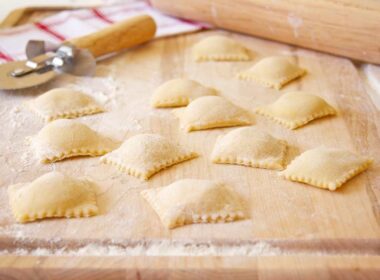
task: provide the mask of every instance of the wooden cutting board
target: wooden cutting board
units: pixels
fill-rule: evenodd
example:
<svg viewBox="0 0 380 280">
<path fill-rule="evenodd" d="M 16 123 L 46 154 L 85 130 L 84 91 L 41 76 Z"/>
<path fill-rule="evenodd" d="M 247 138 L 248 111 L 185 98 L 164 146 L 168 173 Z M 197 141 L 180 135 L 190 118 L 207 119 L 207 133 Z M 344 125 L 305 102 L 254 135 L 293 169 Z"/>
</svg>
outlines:
<svg viewBox="0 0 380 280">
<path fill-rule="evenodd" d="M 170 277 L 174 279 L 208 277 L 263 279 L 279 277 L 294 279 L 349 276 L 376 279 L 380 272 L 380 177 L 379 173 L 380 143 L 379 139 L 380 129 L 379 114 L 368 95 L 354 65 L 348 60 L 241 35 L 219 31 L 209 31 L 157 40 L 103 61 L 99 64 L 97 77 L 91 78 L 79 78 L 63 76 L 49 84 L 30 90 L 0 93 L 0 137 L 1 141 L 0 150 L 0 248 L 12 254 L 0 256 L 0 273 L 19 277 L 23 275 L 67 279 L 74 277 L 99 277 L 163 278 Z M 218 89 L 223 96 L 248 110 L 274 101 L 287 91 L 302 90 L 322 96 L 339 111 L 338 116 L 317 120 L 302 128 L 292 131 L 256 115 L 254 125 L 290 142 L 289 160 L 308 149 L 322 145 L 345 148 L 374 158 L 375 162 L 369 170 L 346 183 L 342 189 L 331 192 L 284 180 L 275 171 L 228 165 L 215 165 L 210 162 L 209 157 L 216 138 L 233 128 L 186 133 L 182 131 L 170 110 L 150 109 L 149 99 L 153 90 L 167 79 L 187 77 Z M 23 102 L 34 98 L 47 90 L 58 86 L 81 88 L 105 103 L 106 113 L 80 118 L 82 122 L 107 135 L 122 140 L 132 135 L 145 132 L 159 133 L 190 147 L 200 154 L 199 158 L 172 167 L 159 173 L 146 182 L 121 174 L 113 168 L 100 164 L 98 158 L 79 158 L 47 165 L 38 163 L 24 138 L 36 134 L 43 126 L 42 121 L 22 106 Z M 245 198 L 250 216 L 248 220 L 226 224 L 191 225 L 172 230 L 165 229 L 154 212 L 139 194 L 142 189 L 164 186 L 182 178 L 222 179 Z M 99 183 L 98 199 L 101 212 L 99 216 L 85 219 L 53 219 L 21 225 L 16 224 L 10 212 L 6 190 L 9 184 L 29 181 L 53 169 L 65 172 L 74 176 L 88 176 Z M 306 76 L 278 91 L 262 87 L 254 83 L 236 80 L 235 73 L 250 67 L 256 60 L 271 55 L 286 55 L 309 72 Z M 195 63 L 191 57 L 191 47 L 198 40 L 214 34 L 226 34 L 247 46 L 256 55 L 253 62 Z M 68 250 L 72 256 L 64 255 Z"/>
</svg>

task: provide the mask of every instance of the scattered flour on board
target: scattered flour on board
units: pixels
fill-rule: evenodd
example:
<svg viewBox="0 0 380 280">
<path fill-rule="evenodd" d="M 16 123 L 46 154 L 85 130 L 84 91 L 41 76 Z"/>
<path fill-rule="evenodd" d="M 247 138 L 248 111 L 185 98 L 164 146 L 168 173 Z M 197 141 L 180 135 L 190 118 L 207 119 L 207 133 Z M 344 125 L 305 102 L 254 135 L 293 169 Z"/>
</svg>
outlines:
<svg viewBox="0 0 380 280">
<path fill-rule="evenodd" d="M 259 242 L 252 244 L 245 244 L 244 246 L 236 245 L 227 245 L 219 246 L 209 243 L 181 243 L 166 241 L 157 241 L 147 245 L 146 244 L 129 246 L 124 246 L 116 244 L 104 245 L 94 244 L 90 244 L 74 249 L 61 248 L 57 249 L 38 248 L 29 250 L 24 248 L 19 248 L 11 251 L 5 250 L 1 250 L 0 255 L 12 254 L 19 255 L 46 256 L 52 255 L 57 256 L 143 256 L 227 256 L 270 256 L 283 254 L 281 250 L 265 242 Z"/>
<path fill-rule="evenodd" d="M 104 105 L 109 105 L 107 104 L 115 105 L 115 98 L 120 91 L 121 87 L 114 78 L 114 68 L 98 65 L 97 68 L 97 72 L 107 72 L 107 75 L 96 75 L 92 77 L 82 77 L 70 75 L 62 75 L 57 79 L 53 83 L 53 87 L 64 87 L 82 91 L 91 96 L 100 103 Z"/>
<path fill-rule="evenodd" d="M 111 66 L 98 65 L 96 75 L 92 77 L 81 77 L 65 74 L 60 75 L 49 84 L 43 85 L 39 88 L 35 88 L 22 91 L 8 102 L 3 102 L 0 106 L 0 115 L 6 127 L 3 126 L 2 139 L 4 139 L 1 155 L 11 171 L 18 174 L 26 171 L 37 162 L 32 150 L 29 148 L 30 142 L 18 140 L 15 146 L 15 139 L 25 139 L 36 133 L 43 125 L 43 121 L 28 108 L 28 101 L 32 100 L 44 92 L 56 87 L 65 87 L 83 91 L 94 98 L 105 107 L 106 113 L 82 117 L 80 121 L 88 121 L 93 128 L 101 130 L 107 135 L 118 140 L 124 140 L 129 132 L 143 132 L 144 123 L 148 117 L 157 117 L 164 118 L 171 114 L 156 111 L 151 109 L 148 101 L 149 97 L 139 92 L 127 91 L 115 78 L 115 68 Z M 17 164 L 13 162 L 15 157 L 14 154 L 17 154 Z M 129 98 L 124 98 L 129 94 Z M 122 125 L 119 124 L 122 119 Z"/>
</svg>

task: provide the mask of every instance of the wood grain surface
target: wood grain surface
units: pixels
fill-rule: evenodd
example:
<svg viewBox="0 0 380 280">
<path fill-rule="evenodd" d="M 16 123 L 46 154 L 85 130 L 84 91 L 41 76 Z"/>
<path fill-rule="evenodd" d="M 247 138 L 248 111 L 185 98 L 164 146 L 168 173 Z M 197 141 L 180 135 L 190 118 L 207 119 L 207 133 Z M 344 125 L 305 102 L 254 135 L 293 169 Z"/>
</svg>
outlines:
<svg viewBox="0 0 380 280">
<path fill-rule="evenodd" d="M 134 47 L 144 43 L 150 40 L 154 37 L 156 30 L 156 24 L 151 16 L 141 15 L 114 24 L 97 32 L 86 35 L 82 37 L 72 39 L 67 41 L 79 48 L 87 49 L 96 57 L 109 54 L 114 52 L 118 52 L 124 49 Z"/>
<path fill-rule="evenodd" d="M 349 277 L 361 279 L 376 279 L 379 275 L 380 234 L 379 113 L 374 106 L 354 65 L 348 60 L 250 37 L 221 31 L 210 31 L 157 40 L 103 61 L 99 63 L 97 76 L 93 78 L 79 78 L 63 76 L 48 84 L 31 90 L 0 93 L 1 147 L 0 168 L 0 247 L 11 253 L 0 257 L 0 275 L 19 277 L 30 275 L 43 278 L 78 279 L 92 276 L 122 278 L 155 278 L 188 279 L 219 277 L 241 279 L 275 279 L 283 276 L 291 279 Z M 166 80 L 180 77 L 187 77 L 218 89 L 221 95 L 248 110 L 274 101 L 286 91 L 303 90 L 323 97 L 339 111 L 338 116 L 317 120 L 302 128 L 292 131 L 256 115 L 254 124 L 289 142 L 288 161 L 305 150 L 321 145 L 345 148 L 374 158 L 375 162 L 369 170 L 346 183 L 342 189 L 331 192 L 284 180 L 275 171 L 237 166 L 211 164 L 209 157 L 216 138 L 233 128 L 187 133 L 181 130 L 170 110 L 149 108 L 149 99 L 154 89 Z M 98 158 L 78 158 L 47 165 L 38 163 L 24 138 L 36 134 L 44 123 L 21 105 L 47 90 L 59 86 L 68 86 L 85 90 L 91 95 L 104 101 L 107 112 L 78 119 L 100 132 L 121 140 L 142 132 L 160 133 L 194 149 L 201 157 L 164 170 L 145 182 L 120 173 L 112 167 L 100 164 Z M 191 225 L 172 230 L 165 229 L 154 212 L 139 194 L 142 189 L 164 186 L 182 178 L 222 179 L 244 197 L 249 214 L 249 219 L 228 224 Z M 85 219 L 51 219 L 23 225 L 16 224 L 10 212 L 6 190 L 9 184 L 29 181 L 53 169 L 65 172 L 74 176 L 87 176 L 99 183 L 98 200 L 101 212 L 99 216 Z M 142 244 L 147 250 L 156 243 L 167 242 L 171 244 L 211 245 L 219 250 L 228 245 L 238 249 L 230 256 L 213 256 L 208 248 L 203 257 L 185 256 L 180 257 L 144 256 L 103 257 L 65 256 L 35 256 L 40 248 L 56 252 L 63 248 L 75 250 L 89 244 L 107 245 L 117 244 L 124 249 Z M 278 91 L 262 87 L 254 83 L 236 80 L 235 73 L 250 67 L 255 61 L 268 55 L 284 55 L 309 72 L 306 76 Z M 223 63 L 195 63 L 191 56 L 191 45 L 212 34 L 223 34 L 237 40 L 252 50 L 256 60 L 249 62 Z M 244 248 L 253 244 L 267 244 L 271 249 L 249 257 L 244 252 Z M 26 256 L 16 255 L 24 250 Z"/>
<path fill-rule="evenodd" d="M 379 265 L 380 257 L 368 256 L 326 256 L 322 258 L 318 256 L 294 256 L 246 257 L 125 257 L 110 257 L 106 258 L 84 257 L 80 258 L 66 257 L 9 257 L 5 258 L 0 256 L 0 279 L 7 279 L 65 279 L 91 279 L 95 280 L 112 279 L 174 279 L 198 279 L 202 280 L 211 279 L 237 280 L 235 279 L 266 280 L 278 279 L 289 280 L 318 279 L 354 279 L 377 280 L 380 272 Z"/>
</svg>

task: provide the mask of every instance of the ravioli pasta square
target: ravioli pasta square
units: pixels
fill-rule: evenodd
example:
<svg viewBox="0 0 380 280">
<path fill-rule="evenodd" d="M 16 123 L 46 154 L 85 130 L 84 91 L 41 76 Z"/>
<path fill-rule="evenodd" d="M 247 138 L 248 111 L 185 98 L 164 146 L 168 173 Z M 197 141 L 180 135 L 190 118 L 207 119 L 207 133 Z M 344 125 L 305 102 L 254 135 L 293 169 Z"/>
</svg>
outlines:
<svg viewBox="0 0 380 280">
<path fill-rule="evenodd" d="M 204 61 L 246 61 L 251 59 L 250 51 L 240 44 L 235 41 L 224 36 L 212 36 L 206 38 L 194 45 L 193 50 L 193 54 L 195 61 L 201 62 Z"/>
<path fill-rule="evenodd" d="M 236 129 L 219 138 L 218 139 L 214 147 L 211 158 L 214 163 L 242 165 L 252 167 L 271 169 L 283 169 L 284 161 L 287 148 L 287 143 L 283 140 L 277 139 L 271 135 L 255 127 L 245 127 Z"/>
<path fill-rule="evenodd" d="M 205 97 L 201 97 L 193 101 L 185 108 L 181 111 L 177 110 L 174 112 L 180 120 L 181 126 L 183 128 L 188 132 L 198 130 L 202 130 L 214 128 L 248 125 L 252 123 L 252 116 L 246 111 L 230 102 L 224 98 L 219 96 L 207 96 Z"/>
<path fill-rule="evenodd" d="M 168 139 L 160 135 L 154 134 L 139 134 L 128 139 L 116 150 L 101 158 L 101 162 L 115 166 L 120 170 L 128 174 L 144 180 L 148 179 L 156 173 L 163 169 L 171 166 L 197 157 L 197 154 L 184 148 Z"/>
<path fill-rule="evenodd" d="M 283 172 L 282 170 L 279 174 L 288 180 L 305 183 L 313 186 L 333 191 L 342 186 L 347 181 L 368 168 L 373 161 L 363 156 L 357 155 L 349 151 L 342 149 L 322 147 L 313 149 L 309 150 L 303 153 L 291 162 Z"/>
<path fill-rule="evenodd" d="M 190 102 L 197 98 L 204 96 L 212 95 L 216 95 L 217 93 L 216 89 L 206 87 L 199 83 L 195 81 L 187 79 L 174 79 L 166 82 L 157 88 L 153 95 L 151 99 L 151 105 L 156 108 L 175 107 L 187 106 Z"/>
<path fill-rule="evenodd" d="M 29 104 L 31 109 L 38 115 L 46 121 L 50 121 L 63 118 L 74 118 L 97 113 L 105 111 L 93 98 L 79 91 L 63 88 L 56 88 L 45 93 L 33 100 Z"/>
<path fill-rule="evenodd" d="M 184 179 L 175 182 L 165 187 L 144 190 L 140 193 L 147 201 L 159 216 L 164 226 L 170 229 L 189 224 L 204 223 L 229 222 L 245 218 L 243 202 L 236 192 L 222 183 L 207 180 L 189 179 Z"/>
<path fill-rule="evenodd" d="M 286 84 L 304 75 L 306 72 L 305 70 L 290 62 L 287 58 L 283 57 L 269 57 L 261 60 L 248 70 L 244 72 L 238 73 L 238 78 L 244 80 L 252 80 L 262 85 L 267 87 L 271 87 L 279 90 Z"/>
<path fill-rule="evenodd" d="M 13 214 L 18 222 L 23 223 L 47 218 L 60 217 L 72 218 L 73 217 L 86 217 L 98 214 L 98 208 L 96 200 L 95 183 L 83 178 L 79 179 L 68 176 L 59 172 L 50 172 L 29 183 L 19 184 L 13 185 L 8 188 L 9 199 Z"/>
<path fill-rule="evenodd" d="M 315 119 L 331 115 L 335 115 L 336 113 L 335 109 L 325 101 L 325 100 L 318 96 L 301 92 L 290 92 L 283 95 L 276 101 L 272 104 L 258 108 L 255 112 L 277 122 L 285 126 L 290 129 L 295 129 L 304 125 Z"/>
<path fill-rule="evenodd" d="M 39 131 L 39 132 L 36 136 L 32 137 L 32 146 L 39 160 L 44 163 L 56 162 L 67 158 L 79 156 L 99 156 L 109 152 L 118 147 L 119 143 L 109 138 L 104 136 L 93 130 L 84 124 L 74 120 L 60 119 L 49 123 Z"/>
</svg>

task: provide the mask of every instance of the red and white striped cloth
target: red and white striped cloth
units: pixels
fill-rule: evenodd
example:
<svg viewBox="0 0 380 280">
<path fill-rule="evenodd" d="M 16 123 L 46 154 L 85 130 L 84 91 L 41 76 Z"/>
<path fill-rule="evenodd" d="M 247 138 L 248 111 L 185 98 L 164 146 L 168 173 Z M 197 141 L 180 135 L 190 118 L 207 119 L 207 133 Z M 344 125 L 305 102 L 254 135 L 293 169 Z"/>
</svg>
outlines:
<svg viewBox="0 0 380 280">
<path fill-rule="evenodd" d="M 144 1 L 135 0 L 121 4 L 96 8 L 64 11 L 52 16 L 46 18 L 38 22 L 17 27 L 0 30 L 0 63 L 9 62 L 9 61 L 25 59 L 25 49 L 26 43 L 30 40 L 43 40 L 58 44 L 68 39 L 85 35 L 91 33 L 108 26 L 115 22 L 121 21 L 133 16 L 143 14 L 148 14 L 152 16 L 157 24 L 157 30 L 156 37 L 170 36 L 176 34 L 196 31 L 208 27 L 203 24 L 171 17 L 163 14 L 156 10 Z"/>
</svg>

